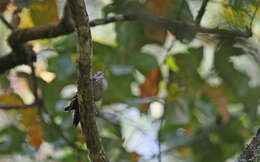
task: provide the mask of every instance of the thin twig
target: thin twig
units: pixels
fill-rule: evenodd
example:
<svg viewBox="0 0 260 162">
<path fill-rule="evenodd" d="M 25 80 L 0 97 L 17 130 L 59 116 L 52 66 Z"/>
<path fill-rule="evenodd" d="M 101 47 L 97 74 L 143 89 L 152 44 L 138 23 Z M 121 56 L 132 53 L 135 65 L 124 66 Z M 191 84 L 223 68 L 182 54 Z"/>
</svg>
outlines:
<svg viewBox="0 0 260 162">
<path fill-rule="evenodd" d="M 203 0 L 201 7 L 199 10 L 198 14 L 195 20 L 195 24 L 196 26 L 200 26 L 200 23 L 203 16 L 205 12 L 207 4 L 209 1 L 210 0 Z"/>
<path fill-rule="evenodd" d="M 124 14 L 120 14 L 118 15 L 112 16 L 99 19 L 96 19 L 89 22 L 90 27 L 94 27 L 98 25 L 105 25 L 105 24 L 117 22 L 129 20 L 133 20 L 134 19 L 130 16 L 132 15 Z"/>
<path fill-rule="evenodd" d="M 257 12 L 258 8 L 258 3 L 260 2 L 257 2 L 255 10 L 251 20 L 250 24 L 249 28 L 250 26 L 250 30 L 252 30 L 252 26 Z"/>
<path fill-rule="evenodd" d="M 19 109 L 26 108 L 30 108 L 34 106 L 38 106 L 36 105 L 39 103 L 35 102 L 31 104 L 14 105 L 8 105 L 0 103 L 0 109 L 7 110 Z"/>
<path fill-rule="evenodd" d="M 4 18 L 2 14 L 0 14 L 0 18 L 2 21 L 6 26 L 8 28 L 12 30 L 15 28 Z"/>
<path fill-rule="evenodd" d="M 161 144 L 161 140 L 162 136 L 161 138 L 161 132 L 163 124 L 164 118 L 164 114 L 161 120 L 160 118 L 160 124 L 158 134 L 158 145 L 159 151 L 158 158 L 158 162 L 162 162 L 162 155 Z"/>
<path fill-rule="evenodd" d="M 32 60 L 30 60 L 30 65 L 29 65 L 31 69 L 31 75 L 33 92 L 35 99 L 35 100 L 37 103 L 39 98 L 38 95 L 38 85 L 37 78 L 35 72 L 35 68 L 33 64 Z"/>
</svg>

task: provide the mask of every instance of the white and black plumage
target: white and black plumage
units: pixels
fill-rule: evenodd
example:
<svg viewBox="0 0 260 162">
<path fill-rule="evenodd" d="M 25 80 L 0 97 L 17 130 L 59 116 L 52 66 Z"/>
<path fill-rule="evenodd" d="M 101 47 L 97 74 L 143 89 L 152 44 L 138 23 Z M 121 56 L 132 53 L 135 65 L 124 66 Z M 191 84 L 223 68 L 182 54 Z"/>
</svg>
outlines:
<svg viewBox="0 0 260 162">
<path fill-rule="evenodd" d="M 94 100 L 95 102 L 100 100 L 102 98 L 104 89 L 104 71 L 98 71 L 92 78 L 93 84 L 93 88 Z M 80 115 L 78 101 L 78 93 L 76 93 L 76 94 L 71 101 L 70 105 L 66 107 L 64 111 L 69 112 L 72 110 L 75 110 L 74 115 L 73 123 L 73 127 L 76 127 L 78 124 L 80 120 Z"/>
</svg>

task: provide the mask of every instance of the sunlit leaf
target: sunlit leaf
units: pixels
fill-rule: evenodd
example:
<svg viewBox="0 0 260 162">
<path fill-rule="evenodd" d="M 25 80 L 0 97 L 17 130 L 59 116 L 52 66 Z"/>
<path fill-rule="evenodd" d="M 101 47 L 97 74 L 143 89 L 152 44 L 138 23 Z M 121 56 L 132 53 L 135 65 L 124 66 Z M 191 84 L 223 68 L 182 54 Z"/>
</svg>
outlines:
<svg viewBox="0 0 260 162">
<path fill-rule="evenodd" d="M 33 21 L 30 13 L 29 10 L 26 10 L 24 8 L 20 14 L 20 22 L 18 26 L 20 28 L 29 28 L 34 26 L 35 25 Z"/>
</svg>

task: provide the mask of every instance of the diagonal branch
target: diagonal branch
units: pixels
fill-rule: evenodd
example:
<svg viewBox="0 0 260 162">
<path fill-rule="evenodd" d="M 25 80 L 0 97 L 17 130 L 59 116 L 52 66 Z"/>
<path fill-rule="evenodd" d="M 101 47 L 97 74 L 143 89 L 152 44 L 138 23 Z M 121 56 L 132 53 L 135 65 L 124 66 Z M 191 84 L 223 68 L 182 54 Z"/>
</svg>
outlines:
<svg viewBox="0 0 260 162">
<path fill-rule="evenodd" d="M 237 162 L 252 162 L 259 161 L 260 159 L 259 151 L 260 141 L 260 130 L 259 128 L 257 133 L 256 136 L 255 135 L 251 141 L 240 155 L 238 159 L 237 158 Z"/>
<path fill-rule="evenodd" d="M 209 0 L 203 0 L 201 7 L 199 10 L 198 14 L 195 20 L 195 24 L 196 26 L 200 26 L 200 23 L 203 16 L 205 12 L 207 4 L 208 4 Z"/>
<path fill-rule="evenodd" d="M 6 27 L 12 30 L 15 28 L 4 18 L 2 14 L 0 14 L 0 18 L 2 22 L 6 25 Z"/>
</svg>

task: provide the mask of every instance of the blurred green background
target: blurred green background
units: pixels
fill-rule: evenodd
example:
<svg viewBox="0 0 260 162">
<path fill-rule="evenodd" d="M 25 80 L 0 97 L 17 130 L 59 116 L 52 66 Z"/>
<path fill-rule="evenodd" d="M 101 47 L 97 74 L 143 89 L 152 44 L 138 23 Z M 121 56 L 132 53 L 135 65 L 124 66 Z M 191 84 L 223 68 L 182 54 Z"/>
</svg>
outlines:
<svg viewBox="0 0 260 162">
<path fill-rule="evenodd" d="M 91 28 L 94 46 L 93 73 L 105 69 L 106 87 L 103 99 L 98 103 L 100 110 L 116 120 L 115 124 L 101 118 L 97 118 L 97 123 L 107 155 L 112 162 L 154 162 L 160 159 L 164 162 L 230 162 L 235 160 L 249 141 L 255 134 L 260 124 L 259 112 L 260 106 L 260 56 L 259 51 L 260 27 L 260 19 L 259 0 L 210 0 L 201 21 L 202 27 L 230 30 L 238 30 L 243 32 L 252 31 L 252 36 L 248 38 L 236 37 L 229 37 L 205 33 L 196 33 L 183 28 L 172 32 L 151 23 L 136 21 L 125 21 L 101 25 Z M 18 161 L 37 162 L 41 161 L 52 162 L 66 162 L 87 161 L 86 152 L 81 153 L 69 146 L 56 126 L 60 127 L 64 135 L 85 151 L 84 138 L 79 128 L 72 128 L 72 114 L 64 112 L 64 107 L 68 105 L 77 89 L 76 56 L 76 37 L 74 33 L 56 38 L 30 41 L 37 54 L 37 61 L 35 65 L 41 96 L 49 113 L 54 117 L 55 124 L 49 119 L 50 115 L 39 113 L 37 106 L 24 109 L 6 111 L 0 110 L 0 162 Z M 202 0 L 87 0 L 86 5 L 91 20 L 138 10 L 151 12 L 158 16 L 162 16 L 169 19 L 192 24 L 202 4 Z M 22 0 L 0 1 L 0 13 L 12 24 L 20 28 L 36 27 L 59 23 L 62 16 L 65 0 Z M 0 74 L 0 103 L 11 105 L 28 104 L 33 103 L 32 84 L 30 80 L 30 70 L 29 66 L 21 65 Z M 0 21 L 0 57 L 6 54 L 12 50 L 6 42 L 11 31 Z"/>
</svg>

